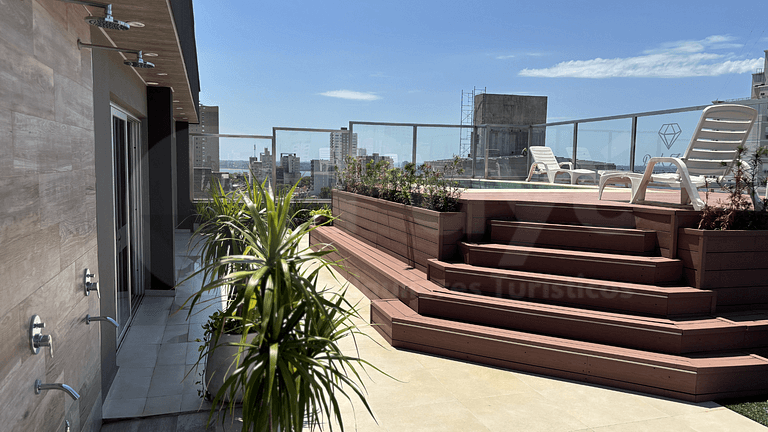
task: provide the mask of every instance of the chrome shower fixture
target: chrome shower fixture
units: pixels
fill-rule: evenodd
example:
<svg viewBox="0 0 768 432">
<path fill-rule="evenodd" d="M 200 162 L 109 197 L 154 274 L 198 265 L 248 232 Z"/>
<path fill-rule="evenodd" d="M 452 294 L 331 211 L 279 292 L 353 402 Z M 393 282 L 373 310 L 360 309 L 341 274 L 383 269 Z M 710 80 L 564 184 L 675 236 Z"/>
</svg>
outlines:
<svg viewBox="0 0 768 432">
<path fill-rule="evenodd" d="M 116 30 L 126 30 L 130 29 L 130 25 L 125 22 L 114 19 L 112 15 L 112 5 L 94 2 L 75 0 L 59 0 L 64 2 L 83 5 L 87 6 L 98 7 L 105 9 L 105 16 L 103 17 L 89 16 L 84 19 L 91 25 L 107 29 Z"/>
<path fill-rule="evenodd" d="M 40 379 L 35 380 L 35 394 L 40 394 L 44 390 L 59 390 L 63 391 L 69 395 L 73 400 L 79 400 L 80 396 L 73 388 L 68 385 L 60 383 L 52 383 L 50 384 L 42 383 Z"/>
<path fill-rule="evenodd" d="M 117 328 L 119 328 L 119 324 L 112 318 L 107 316 L 90 316 L 88 313 L 85 320 L 87 325 L 89 325 L 91 321 L 99 321 L 108 322 Z"/>
<path fill-rule="evenodd" d="M 137 68 L 153 68 L 156 66 L 152 63 L 143 60 L 142 51 L 140 50 L 126 49 L 115 47 L 106 46 L 90 44 L 81 42 L 78 38 L 78 49 L 85 48 L 97 49 L 101 49 L 137 54 L 137 61 L 132 61 L 126 60 L 123 64 Z"/>
</svg>

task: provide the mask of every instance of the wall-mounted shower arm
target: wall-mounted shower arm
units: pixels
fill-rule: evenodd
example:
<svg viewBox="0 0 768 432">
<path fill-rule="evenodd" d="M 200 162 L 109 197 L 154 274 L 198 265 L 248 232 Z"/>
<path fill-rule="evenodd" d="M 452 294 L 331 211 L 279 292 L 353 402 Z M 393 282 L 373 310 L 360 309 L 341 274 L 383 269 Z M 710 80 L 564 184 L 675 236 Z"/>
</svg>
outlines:
<svg viewBox="0 0 768 432">
<path fill-rule="evenodd" d="M 73 389 L 68 385 L 60 383 L 43 384 L 39 379 L 35 381 L 35 394 L 40 394 L 44 390 L 59 390 L 63 391 L 69 395 L 74 400 L 78 400 L 81 396 Z"/>
<path fill-rule="evenodd" d="M 142 52 L 141 50 L 118 48 L 120 47 L 115 47 L 100 45 L 85 43 L 78 39 L 77 43 L 78 45 L 78 49 L 85 48 L 94 48 L 115 51 L 126 53 L 138 54 L 141 58 Z"/>
<path fill-rule="evenodd" d="M 137 61 L 125 61 L 124 64 L 137 68 L 154 68 L 155 66 L 153 63 L 145 61 L 143 59 L 141 50 L 127 49 L 115 47 L 91 44 L 87 43 L 83 43 L 79 38 L 77 42 L 78 46 L 78 49 L 87 48 L 96 49 L 100 49 L 123 52 L 124 53 L 130 53 L 137 54 Z"/>
<path fill-rule="evenodd" d="M 86 315 L 86 324 L 88 324 L 89 325 L 91 321 L 102 321 L 107 322 L 113 325 L 117 328 L 119 328 L 119 324 L 112 318 L 107 316 L 96 316 L 96 317 L 88 315 Z"/>
</svg>

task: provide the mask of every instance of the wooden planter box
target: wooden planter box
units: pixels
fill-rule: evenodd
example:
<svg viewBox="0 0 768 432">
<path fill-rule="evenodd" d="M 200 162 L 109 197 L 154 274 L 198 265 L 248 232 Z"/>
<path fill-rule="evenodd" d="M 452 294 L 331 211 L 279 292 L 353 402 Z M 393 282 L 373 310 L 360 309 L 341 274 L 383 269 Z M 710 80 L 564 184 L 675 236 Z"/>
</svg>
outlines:
<svg viewBox="0 0 768 432">
<path fill-rule="evenodd" d="M 678 257 L 683 261 L 685 277 L 690 285 L 697 288 L 717 290 L 717 306 L 749 305 L 768 303 L 768 231 L 744 231 L 740 230 L 724 231 L 702 230 L 690 228 L 680 228 L 678 234 Z"/>
<path fill-rule="evenodd" d="M 428 260 L 432 258 L 449 261 L 458 255 L 458 242 L 464 238 L 465 214 L 461 212 L 439 212 L 346 192 L 333 190 L 333 215 L 339 219 L 334 220 L 334 226 L 355 236 L 366 243 L 371 245 L 426 273 Z"/>
</svg>

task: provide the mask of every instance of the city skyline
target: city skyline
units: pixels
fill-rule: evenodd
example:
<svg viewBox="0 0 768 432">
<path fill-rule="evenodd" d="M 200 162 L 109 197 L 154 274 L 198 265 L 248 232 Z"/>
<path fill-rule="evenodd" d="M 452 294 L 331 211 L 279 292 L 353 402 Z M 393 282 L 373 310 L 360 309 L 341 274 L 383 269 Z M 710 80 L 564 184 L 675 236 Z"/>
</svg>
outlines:
<svg viewBox="0 0 768 432">
<path fill-rule="evenodd" d="M 370 2 L 344 2 L 329 4 L 304 2 L 266 4 L 234 3 L 240 12 L 235 15 L 213 3 L 195 3 L 197 42 L 202 86 L 201 103 L 221 106 L 222 133 L 271 134 L 272 126 L 338 128 L 354 120 L 459 124 L 461 92 L 477 86 L 491 93 L 547 96 L 549 100 L 548 121 L 604 116 L 706 104 L 712 101 L 749 97 L 750 74 L 762 64 L 763 50 L 768 47 L 765 23 L 752 2 L 736 1 L 725 6 L 720 2 L 645 2 L 635 5 L 595 2 L 589 6 L 568 2 L 522 4 L 494 1 L 470 5 L 457 2 L 393 2 L 385 4 Z M 222 140 L 222 158 L 247 150 L 253 143 Z M 270 17 L 258 26 L 251 25 L 252 16 Z"/>
</svg>

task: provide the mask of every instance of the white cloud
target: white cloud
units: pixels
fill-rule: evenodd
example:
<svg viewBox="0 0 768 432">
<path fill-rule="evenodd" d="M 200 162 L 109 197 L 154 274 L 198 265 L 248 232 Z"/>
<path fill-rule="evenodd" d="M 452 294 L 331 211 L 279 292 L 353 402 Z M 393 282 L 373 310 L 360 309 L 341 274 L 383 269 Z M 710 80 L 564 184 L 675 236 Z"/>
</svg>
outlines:
<svg viewBox="0 0 768 432">
<path fill-rule="evenodd" d="M 497 58 L 495 59 L 501 60 L 510 59 L 515 57 L 515 55 L 500 55 L 495 57 Z"/>
<path fill-rule="evenodd" d="M 681 41 L 666 43 L 657 48 L 645 51 L 642 55 L 634 57 L 607 59 L 598 58 L 590 60 L 574 60 L 563 62 L 549 68 L 537 69 L 523 69 L 518 75 L 532 77 L 565 77 L 588 78 L 636 77 L 671 78 L 702 76 L 716 76 L 726 74 L 752 72 L 763 65 L 763 59 L 736 59 L 733 54 L 721 54 L 704 51 L 710 50 L 742 48 L 742 44 L 732 43 L 734 38 L 730 36 L 716 35 L 697 41 Z"/>
<path fill-rule="evenodd" d="M 360 100 L 371 101 L 380 99 L 380 97 L 372 93 L 368 92 L 360 92 L 348 90 L 337 90 L 333 91 L 327 91 L 320 94 L 320 95 L 344 99 L 355 100 Z"/>
</svg>

